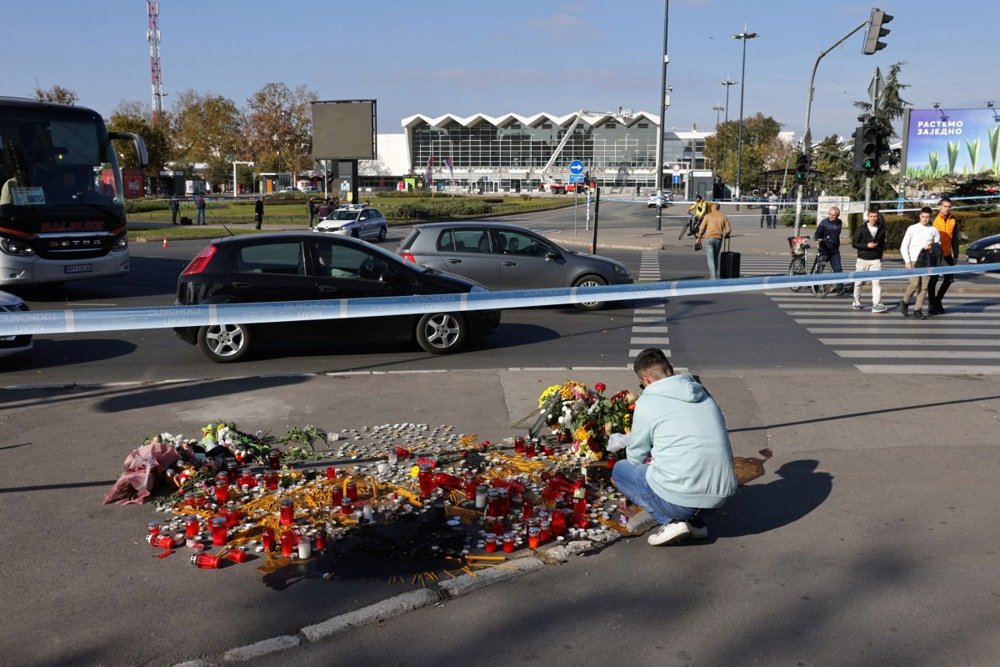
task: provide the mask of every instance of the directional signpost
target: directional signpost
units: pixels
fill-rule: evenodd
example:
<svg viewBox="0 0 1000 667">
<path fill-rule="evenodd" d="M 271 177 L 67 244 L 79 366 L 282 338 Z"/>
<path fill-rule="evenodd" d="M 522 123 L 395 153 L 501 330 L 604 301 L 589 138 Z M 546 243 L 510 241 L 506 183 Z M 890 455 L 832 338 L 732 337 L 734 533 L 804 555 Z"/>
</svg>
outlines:
<svg viewBox="0 0 1000 667">
<path fill-rule="evenodd" d="M 569 165 L 569 183 L 580 184 L 584 183 L 584 178 L 585 164 L 580 159 L 573 159 Z M 577 214 L 579 187 L 574 187 L 574 234 L 576 234 L 577 226 Z M 588 216 L 588 230 L 589 228 L 589 214 Z"/>
</svg>

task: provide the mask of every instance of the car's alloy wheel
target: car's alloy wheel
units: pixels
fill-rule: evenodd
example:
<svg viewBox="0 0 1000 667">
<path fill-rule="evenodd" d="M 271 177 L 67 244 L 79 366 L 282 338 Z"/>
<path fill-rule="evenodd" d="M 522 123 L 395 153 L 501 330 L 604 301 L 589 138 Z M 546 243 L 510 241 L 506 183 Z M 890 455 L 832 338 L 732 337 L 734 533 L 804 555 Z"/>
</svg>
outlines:
<svg viewBox="0 0 1000 667">
<path fill-rule="evenodd" d="M 385 226 L 379 228 L 378 237 L 378 241 L 380 242 L 384 242 L 387 236 L 387 230 Z"/>
<path fill-rule="evenodd" d="M 574 283 L 573 287 L 590 287 L 607 285 L 607 281 L 600 276 L 592 275 L 588 275 L 580 278 Z M 583 302 L 576 304 L 577 308 L 584 310 L 598 310 L 604 307 L 604 302 L 593 301 L 595 302 Z"/>
<path fill-rule="evenodd" d="M 246 356 L 251 346 L 252 336 L 247 325 L 233 324 L 200 327 L 198 334 L 198 344 L 203 353 L 211 360 L 218 363 L 225 363 L 238 361 Z"/>
<path fill-rule="evenodd" d="M 416 330 L 416 339 L 421 348 L 427 352 L 434 354 L 450 353 L 460 348 L 464 342 L 467 335 L 467 324 L 465 318 L 460 315 L 448 313 L 423 314 L 418 323 Z"/>
</svg>

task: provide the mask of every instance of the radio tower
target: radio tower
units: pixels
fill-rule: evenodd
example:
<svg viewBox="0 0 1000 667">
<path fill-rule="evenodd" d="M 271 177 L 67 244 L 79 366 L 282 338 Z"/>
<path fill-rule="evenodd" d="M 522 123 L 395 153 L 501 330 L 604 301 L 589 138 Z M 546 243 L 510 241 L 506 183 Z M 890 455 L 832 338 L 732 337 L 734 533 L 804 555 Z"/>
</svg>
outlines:
<svg viewBox="0 0 1000 667">
<path fill-rule="evenodd" d="M 148 27 L 147 38 L 150 48 L 151 83 L 152 95 L 152 114 L 154 123 L 158 122 L 162 114 L 162 96 L 163 98 L 159 48 L 160 42 L 160 33 L 158 27 L 158 16 L 159 0 L 147 0 Z"/>
</svg>

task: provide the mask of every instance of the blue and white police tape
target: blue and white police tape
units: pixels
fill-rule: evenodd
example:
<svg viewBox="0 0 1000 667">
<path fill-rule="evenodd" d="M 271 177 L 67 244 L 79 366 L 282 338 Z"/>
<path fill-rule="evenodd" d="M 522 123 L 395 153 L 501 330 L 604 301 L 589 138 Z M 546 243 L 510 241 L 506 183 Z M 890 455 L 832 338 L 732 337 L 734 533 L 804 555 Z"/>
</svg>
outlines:
<svg viewBox="0 0 1000 667">
<path fill-rule="evenodd" d="M 790 287 L 878 280 L 897 280 L 916 276 L 1000 271 L 1000 263 L 911 269 L 894 269 L 877 272 L 851 272 L 753 277 L 721 280 L 692 280 L 578 288 L 561 288 L 472 293 L 254 303 L 138 308 L 102 308 L 83 310 L 57 310 L 1 313 L 0 318 L 0 336 L 93 332 L 207 326 L 222 324 L 247 324 L 386 316 L 552 306 L 593 302 L 611 302 L 659 299 L 682 296 L 759 291 Z"/>
</svg>

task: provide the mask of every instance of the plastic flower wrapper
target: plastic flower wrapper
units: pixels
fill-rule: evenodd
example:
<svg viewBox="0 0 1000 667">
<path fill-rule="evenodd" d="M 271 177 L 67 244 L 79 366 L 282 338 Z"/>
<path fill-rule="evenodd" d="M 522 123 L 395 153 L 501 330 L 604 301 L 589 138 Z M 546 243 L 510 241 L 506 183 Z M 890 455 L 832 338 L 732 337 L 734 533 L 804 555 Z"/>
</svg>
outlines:
<svg viewBox="0 0 1000 667">
<path fill-rule="evenodd" d="M 166 470 L 180 460 L 180 454 L 172 444 L 157 441 L 142 446 L 132 451 L 126 458 L 123 464 L 124 472 L 104 497 L 104 503 L 139 504 L 143 503 L 157 483 L 165 476 Z"/>
</svg>

